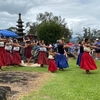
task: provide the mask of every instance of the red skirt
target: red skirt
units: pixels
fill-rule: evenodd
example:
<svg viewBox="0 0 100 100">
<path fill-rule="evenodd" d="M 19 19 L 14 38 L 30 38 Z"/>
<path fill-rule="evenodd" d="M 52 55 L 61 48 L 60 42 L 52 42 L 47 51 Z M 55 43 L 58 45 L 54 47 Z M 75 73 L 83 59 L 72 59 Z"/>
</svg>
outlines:
<svg viewBox="0 0 100 100">
<path fill-rule="evenodd" d="M 49 59 L 49 63 L 48 70 L 51 72 L 55 72 L 57 69 L 56 63 L 55 63 L 54 59 Z"/>
<path fill-rule="evenodd" d="M 7 65 L 6 52 L 4 48 L 5 47 L 0 47 L 0 66 L 6 66 Z"/>
<path fill-rule="evenodd" d="M 25 48 L 25 57 L 28 58 L 32 57 L 31 50 L 32 50 L 32 46 L 27 46 L 29 47 Z"/>
<path fill-rule="evenodd" d="M 88 52 L 84 52 L 82 55 L 80 67 L 85 70 L 93 70 L 97 69 L 96 63 L 95 62 Z"/>
<path fill-rule="evenodd" d="M 48 60 L 46 54 L 46 52 L 42 51 L 40 51 L 38 57 L 38 64 L 48 65 L 46 64 L 48 64 Z"/>
<path fill-rule="evenodd" d="M 21 58 L 19 52 L 20 51 L 14 51 L 13 54 L 13 64 L 17 65 L 21 64 Z"/>
<path fill-rule="evenodd" d="M 13 64 L 13 56 L 10 51 L 7 51 L 6 49 L 6 53 L 7 65 L 9 65 Z"/>
</svg>

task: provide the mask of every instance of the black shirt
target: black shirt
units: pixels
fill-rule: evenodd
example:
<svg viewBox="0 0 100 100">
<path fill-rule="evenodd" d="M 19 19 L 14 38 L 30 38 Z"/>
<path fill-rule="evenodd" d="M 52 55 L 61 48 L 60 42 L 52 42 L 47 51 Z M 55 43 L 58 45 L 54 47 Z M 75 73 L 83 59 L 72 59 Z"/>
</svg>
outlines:
<svg viewBox="0 0 100 100">
<path fill-rule="evenodd" d="M 84 52 L 83 47 L 84 46 L 80 46 L 80 53 L 83 53 Z"/>
<path fill-rule="evenodd" d="M 63 54 L 64 54 L 64 50 L 63 45 L 58 45 L 58 53 Z"/>
</svg>

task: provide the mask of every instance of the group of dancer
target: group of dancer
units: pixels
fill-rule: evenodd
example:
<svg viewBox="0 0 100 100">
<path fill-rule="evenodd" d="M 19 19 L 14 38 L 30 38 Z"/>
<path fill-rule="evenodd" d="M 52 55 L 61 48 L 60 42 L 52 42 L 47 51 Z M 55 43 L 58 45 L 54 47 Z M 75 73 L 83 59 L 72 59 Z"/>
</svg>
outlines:
<svg viewBox="0 0 100 100">
<path fill-rule="evenodd" d="M 38 45 L 38 43 L 31 42 L 29 38 L 26 39 L 22 42 L 25 42 L 25 45 L 24 46 L 20 45 L 17 39 L 14 39 L 12 43 L 12 41 L 11 38 L 0 38 L 0 70 L 2 70 L 2 66 L 6 66 L 8 69 L 10 65 L 16 66 L 14 65 L 20 66 L 21 62 L 22 58 L 21 60 L 20 52 L 20 48 L 24 48 L 25 50 L 25 52 L 24 53 L 26 58 L 28 58 L 28 65 L 31 59 L 32 59 L 32 55 L 31 51 L 33 46 L 36 45 Z M 55 52 L 54 53 L 53 48 L 52 46 L 46 46 L 43 40 L 39 43 L 40 48 L 39 49 L 39 53 L 37 63 L 41 65 L 42 68 L 44 65 L 48 65 L 48 70 L 52 72 L 55 72 L 59 67 L 59 70 L 63 70 L 63 68 L 67 68 L 68 67 L 68 63 L 65 55 L 64 54 L 64 48 L 65 48 L 69 47 L 67 45 L 63 45 L 63 41 L 61 40 L 59 40 L 58 51 L 59 52 Z M 47 51 L 49 55 L 48 56 L 47 58 Z M 48 52 L 47 50 L 48 48 Z"/>
<path fill-rule="evenodd" d="M 40 51 L 38 62 L 43 68 L 43 64 L 48 64 L 48 70 L 52 72 L 56 71 L 57 69 L 62 70 L 64 70 L 64 68 L 68 68 L 69 67 L 68 62 L 68 60 L 66 56 L 65 48 L 69 48 L 70 47 L 66 44 L 65 44 L 63 40 L 59 40 L 58 43 L 58 52 L 53 52 L 52 46 L 50 47 L 49 48 L 49 54 L 48 58 L 49 60 L 49 64 L 47 58 L 46 59 L 46 54 L 43 54 L 46 49 L 43 50 L 42 48 L 46 48 L 45 44 L 44 47 L 42 44 Z M 97 69 L 97 66 L 91 55 L 92 48 L 93 49 L 97 49 L 98 47 L 90 45 L 90 40 L 91 39 L 87 38 L 85 40 L 80 42 L 79 45 L 80 43 L 80 52 L 77 59 L 77 63 L 76 63 L 79 67 L 80 65 L 80 68 L 86 71 L 86 74 L 90 74 L 90 70 L 94 70 Z M 44 63 L 41 62 L 45 61 L 44 62 Z"/>
<path fill-rule="evenodd" d="M 50 72 L 54 72 L 58 70 L 58 69 L 63 71 L 65 69 L 63 68 L 68 68 L 69 66 L 68 61 L 67 54 L 65 50 L 67 48 L 69 48 L 69 44 L 68 46 L 64 41 L 64 39 L 60 39 L 58 42 L 57 51 L 55 51 L 54 52 L 53 47 L 52 45 L 46 46 L 44 42 L 44 40 L 43 40 L 39 42 L 35 42 L 35 43 L 30 41 L 30 39 L 28 38 L 22 42 L 25 42 L 25 45 L 24 46 L 20 45 L 17 39 L 14 39 L 12 43 L 11 38 L 0 38 L 0 70 L 2 70 L 2 66 L 7 66 L 5 67 L 9 68 L 9 65 L 20 65 L 21 63 L 20 49 L 20 48 L 24 48 L 25 50 L 25 55 L 27 59 L 28 57 L 28 64 L 29 64 L 32 58 L 32 54 L 31 51 L 33 46 L 38 45 L 39 45 L 39 51 L 37 63 L 40 64 L 41 67 L 44 67 L 44 65 L 48 65 L 48 69 Z M 92 49 L 97 48 L 99 48 L 95 46 L 91 46 L 90 43 L 90 39 L 86 38 L 85 41 L 81 41 L 80 44 L 80 52 L 78 56 L 77 62 L 77 65 L 81 66 L 80 67 L 80 68 L 85 70 L 87 74 L 90 74 L 90 70 L 94 70 L 97 69 L 96 63 L 95 62 L 91 56 L 90 54 L 91 50 Z M 48 56 L 47 54 L 48 51 Z"/>
<path fill-rule="evenodd" d="M 12 43 L 11 38 L 0 38 L 0 70 L 2 70 L 2 66 L 7 66 L 5 67 L 9 68 L 9 65 L 20 65 L 21 61 L 20 52 L 19 54 L 20 47 L 24 47 L 19 44 L 17 39 L 14 39 Z"/>
<path fill-rule="evenodd" d="M 64 70 L 64 68 L 67 68 L 69 66 L 68 63 L 65 53 L 65 50 L 63 49 L 68 48 L 68 45 L 64 44 L 65 43 L 61 40 L 58 41 L 58 52 L 54 51 L 53 50 L 53 46 L 51 45 L 47 46 L 45 45 L 43 39 L 42 42 L 40 44 L 40 50 L 38 58 L 38 64 L 42 65 L 40 66 L 43 67 L 43 65 L 48 65 L 48 69 L 50 72 L 54 72 L 59 69 L 60 70 Z M 48 59 L 47 56 L 46 51 L 48 47 Z"/>
</svg>

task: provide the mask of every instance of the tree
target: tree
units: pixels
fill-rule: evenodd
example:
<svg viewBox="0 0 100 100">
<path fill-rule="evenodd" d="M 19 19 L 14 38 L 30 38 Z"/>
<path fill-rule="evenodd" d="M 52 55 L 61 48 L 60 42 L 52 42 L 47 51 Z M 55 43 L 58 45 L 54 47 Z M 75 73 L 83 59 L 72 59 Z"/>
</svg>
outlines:
<svg viewBox="0 0 100 100">
<path fill-rule="evenodd" d="M 38 22 L 32 22 L 34 23 L 31 22 L 27 22 L 26 25 L 25 29 L 26 28 L 28 28 L 27 34 L 32 34 L 36 35 L 37 30 Z"/>
<path fill-rule="evenodd" d="M 14 32 L 16 32 L 16 27 L 9 27 L 7 30 Z"/>
<path fill-rule="evenodd" d="M 91 29 L 90 27 L 87 28 L 83 27 L 83 34 L 78 34 L 77 32 L 77 36 L 78 40 L 83 40 L 83 39 L 88 37 L 88 39 L 89 37 L 92 43 L 96 38 L 100 39 L 100 30 L 95 29 Z"/>
<path fill-rule="evenodd" d="M 78 42 L 83 40 L 83 35 L 79 33 L 76 33 L 76 37 Z"/>
<path fill-rule="evenodd" d="M 62 36 L 62 27 L 58 24 L 53 21 L 48 22 L 44 21 L 38 26 L 37 33 L 37 37 L 38 35 L 39 39 L 44 40 L 47 44 L 52 43 L 54 43 L 58 40 L 56 39 L 60 39 Z"/>
<path fill-rule="evenodd" d="M 65 37 L 67 41 L 71 38 L 72 34 L 72 32 L 70 30 L 69 28 L 68 30 L 67 23 L 65 23 L 65 19 L 62 19 L 61 16 L 55 16 L 51 13 L 46 12 L 43 14 L 44 13 L 39 13 L 37 16 L 37 20 L 40 24 L 38 26 L 37 31 L 37 35 L 39 38 L 40 39 L 46 40 L 44 41 L 47 43 L 54 43 L 55 42 L 59 39 L 64 36 Z"/>
</svg>

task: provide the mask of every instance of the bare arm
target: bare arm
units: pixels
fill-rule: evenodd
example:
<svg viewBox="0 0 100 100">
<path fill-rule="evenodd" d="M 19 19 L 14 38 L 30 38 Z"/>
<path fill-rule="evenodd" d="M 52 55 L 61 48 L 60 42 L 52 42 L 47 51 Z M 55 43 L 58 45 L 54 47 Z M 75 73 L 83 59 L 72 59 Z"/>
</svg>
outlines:
<svg viewBox="0 0 100 100">
<path fill-rule="evenodd" d="M 19 47 L 23 48 L 26 47 L 19 44 L 11 43 L 9 44 L 17 47 Z"/>
<path fill-rule="evenodd" d="M 97 49 L 99 47 L 94 46 L 91 46 L 92 49 Z"/>
<path fill-rule="evenodd" d="M 91 49 L 95 48 L 93 49 L 99 48 L 95 46 L 91 46 L 90 44 L 85 44 L 86 47 L 90 47 Z"/>
<path fill-rule="evenodd" d="M 7 40 L 3 38 L 0 38 L 0 42 L 1 41 L 5 42 Z"/>
<path fill-rule="evenodd" d="M 63 48 L 69 48 L 70 46 L 66 44 L 66 45 L 63 46 Z"/>
<path fill-rule="evenodd" d="M 48 48 L 48 46 L 40 44 L 41 48 L 42 47 Z"/>
</svg>

